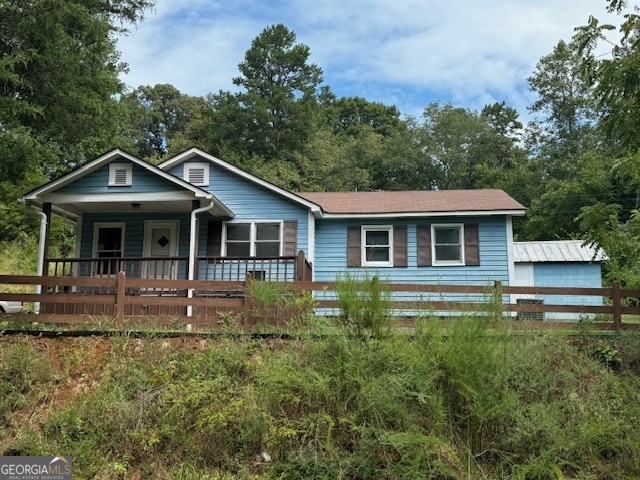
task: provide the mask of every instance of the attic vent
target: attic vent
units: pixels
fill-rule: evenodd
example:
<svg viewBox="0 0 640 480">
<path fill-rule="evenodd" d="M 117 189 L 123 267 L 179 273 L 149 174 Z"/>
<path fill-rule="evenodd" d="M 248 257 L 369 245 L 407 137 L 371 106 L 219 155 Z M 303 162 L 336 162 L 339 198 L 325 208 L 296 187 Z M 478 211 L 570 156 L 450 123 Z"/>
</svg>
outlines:
<svg viewBox="0 0 640 480">
<path fill-rule="evenodd" d="M 132 186 L 132 164 L 110 164 L 109 167 L 109 186 Z"/>
<path fill-rule="evenodd" d="M 209 165 L 206 163 L 191 163 L 185 165 L 185 179 L 193 185 L 200 186 L 207 186 L 209 183 Z"/>
<path fill-rule="evenodd" d="M 115 170 L 115 174 L 114 183 L 117 185 L 126 185 L 127 183 L 128 176 L 127 175 L 127 169 L 117 169 Z"/>
<path fill-rule="evenodd" d="M 189 182 L 193 184 L 203 184 L 204 182 L 204 169 L 202 168 L 192 168 L 189 172 Z"/>
</svg>

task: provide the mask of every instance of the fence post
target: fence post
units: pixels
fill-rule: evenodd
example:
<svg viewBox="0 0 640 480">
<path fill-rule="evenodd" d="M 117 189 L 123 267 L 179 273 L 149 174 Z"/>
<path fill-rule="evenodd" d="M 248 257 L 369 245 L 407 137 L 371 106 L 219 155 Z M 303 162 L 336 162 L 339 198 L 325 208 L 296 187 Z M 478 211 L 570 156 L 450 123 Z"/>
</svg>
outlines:
<svg viewBox="0 0 640 480">
<path fill-rule="evenodd" d="M 252 278 L 251 274 L 247 273 L 245 278 L 244 285 L 244 303 L 243 316 L 245 325 L 252 325 L 252 310 L 253 308 L 251 294 L 249 287 Z"/>
<path fill-rule="evenodd" d="M 502 288 L 502 281 L 496 280 L 493 287 L 493 300 L 495 312 L 495 317 L 496 321 L 501 321 L 503 317 L 503 310 L 504 310 L 502 294 L 503 289 Z"/>
<path fill-rule="evenodd" d="M 621 300 L 620 281 L 614 281 L 612 285 L 612 296 L 613 318 L 613 326 L 616 331 L 622 329 L 622 309 Z"/>
<path fill-rule="evenodd" d="M 303 250 L 299 250 L 296 257 L 295 266 L 295 281 L 306 281 L 305 274 L 305 255 Z"/>
<path fill-rule="evenodd" d="M 121 320 L 125 313 L 126 295 L 126 275 L 124 271 L 119 271 L 116 276 L 116 301 L 115 310 L 116 316 Z"/>
</svg>

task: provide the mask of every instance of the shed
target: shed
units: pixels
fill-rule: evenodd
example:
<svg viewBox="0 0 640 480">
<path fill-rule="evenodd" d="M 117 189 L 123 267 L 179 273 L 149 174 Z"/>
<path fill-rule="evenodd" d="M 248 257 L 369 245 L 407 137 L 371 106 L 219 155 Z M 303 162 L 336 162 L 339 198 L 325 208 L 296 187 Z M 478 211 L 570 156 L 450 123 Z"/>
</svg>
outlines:
<svg viewBox="0 0 640 480">
<path fill-rule="evenodd" d="M 515 274 L 512 284 L 516 286 L 557 287 L 602 287 L 602 280 L 601 263 L 608 258 L 605 253 L 579 240 L 558 241 L 514 242 L 514 254 Z M 573 305 L 604 305 L 603 297 L 591 296 L 576 296 L 512 295 L 512 303 L 543 303 Z M 521 318 L 528 318 L 556 320 L 577 320 L 581 314 L 571 313 L 555 313 L 522 314 Z"/>
</svg>

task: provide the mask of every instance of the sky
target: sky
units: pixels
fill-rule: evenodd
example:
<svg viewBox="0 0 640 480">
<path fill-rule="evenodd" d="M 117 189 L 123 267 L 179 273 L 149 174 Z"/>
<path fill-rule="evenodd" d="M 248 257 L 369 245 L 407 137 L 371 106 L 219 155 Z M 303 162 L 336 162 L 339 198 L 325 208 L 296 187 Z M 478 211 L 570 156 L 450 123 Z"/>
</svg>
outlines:
<svg viewBox="0 0 640 480">
<path fill-rule="evenodd" d="M 237 91 L 231 79 L 239 74 L 237 67 L 251 43 L 267 26 L 282 23 L 296 34 L 297 41 L 310 47 L 310 60 L 324 71 L 324 81 L 338 97 L 359 96 L 371 101 L 397 106 L 402 114 L 420 116 L 425 106 L 433 102 L 448 103 L 477 111 L 487 104 L 504 101 L 519 112 L 522 119 L 530 118 L 526 108 L 536 99 L 528 88 L 527 80 L 541 57 L 550 53 L 559 40 L 570 40 L 575 27 L 586 24 L 590 15 L 612 23 L 619 23 L 605 11 L 605 0 L 269 0 L 157 0 L 155 9 L 127 35 L 118 40 L 121 59 L 129 65 L 129 71 L 120 78 L 130 87 L 169 83 L 188 95 L 201 96 L 223 90 Z"/>
</svg>

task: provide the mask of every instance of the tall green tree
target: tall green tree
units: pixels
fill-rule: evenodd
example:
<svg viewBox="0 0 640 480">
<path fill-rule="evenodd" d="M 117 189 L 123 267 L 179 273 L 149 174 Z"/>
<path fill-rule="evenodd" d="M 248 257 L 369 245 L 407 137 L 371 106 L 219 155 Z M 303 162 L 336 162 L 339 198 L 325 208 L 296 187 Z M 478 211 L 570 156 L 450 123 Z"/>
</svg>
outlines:
<svg viewBox="0 0 640 480">
<path fill-rule="evenodd" d="M 145 0 L 12 0 L 0 2 L 0 155 L 3 159 L 0 163 L 0 200 L 5 206 L 4 221 L 0 223 L 0 240 L 12 239 L 17 232 L 31 224 L 31 219 L 15 200 L 16 186 L 23 193 L 53 175 L 57 175 L 112 147 L 114 142 L 125 137 L 124 118 L 115 96 L 122 92 L 123 86 L 117 76 L 126 66 L 120 62 L 115 41 L 128 24 L 138 21 L 153 2 Z"/>
<path fill-rule="evenodd" d="M 296 42 L 296 34 L 283 25 L 279 24 L 267 28 L 252 41 L 251 45 L 239 67 L 241 75 L 233 79 L 234 84 L 245 89 L 234 97 L 240 114 L 238 120 L 243 148 L 247 148 L 249 154 L 271 159 L 280 157 L 287 152 L 300 150 L 308 138 L 313 125 L 313 112 L 319 87 L 322 81 L 322 70 L 316 65 L 308 62 L 310 54 L 309 46 Z"/>
<path fill-rule="evenodd" d="M 550 54 L 542 57 L 536 66 L 534 73 L 528 78 L 529 88 L 538 98 L 528 107 L 531 112 L 542 116 L 529 126 L 529 145 L 543 175 L 559 179 L 569 179 L 575 172 L 577 159 L 583 154 L 595 148 L 598 142 L 595 135 L 596 113 L 591 83 L 583 68 L 584 62 L 593 59 L 583 57 L 577 43 L 560 41 Z"/>
<path fill-rule="evenodd" d="M 163 158 L 169 151 L 174 138 L 180 133 L 185 132 L 189 124 L 207 105 L 205 99 L 201 97 L 193 97 L 182 93 L 172 85 L 166 84 L 158 84 L 154 86 L 142 86 L 122 96 L 121 102 L 129 109 L 129 122 L 132 138 L 137 148 L 137 154 L 146 159 Z"/>
</svg>

